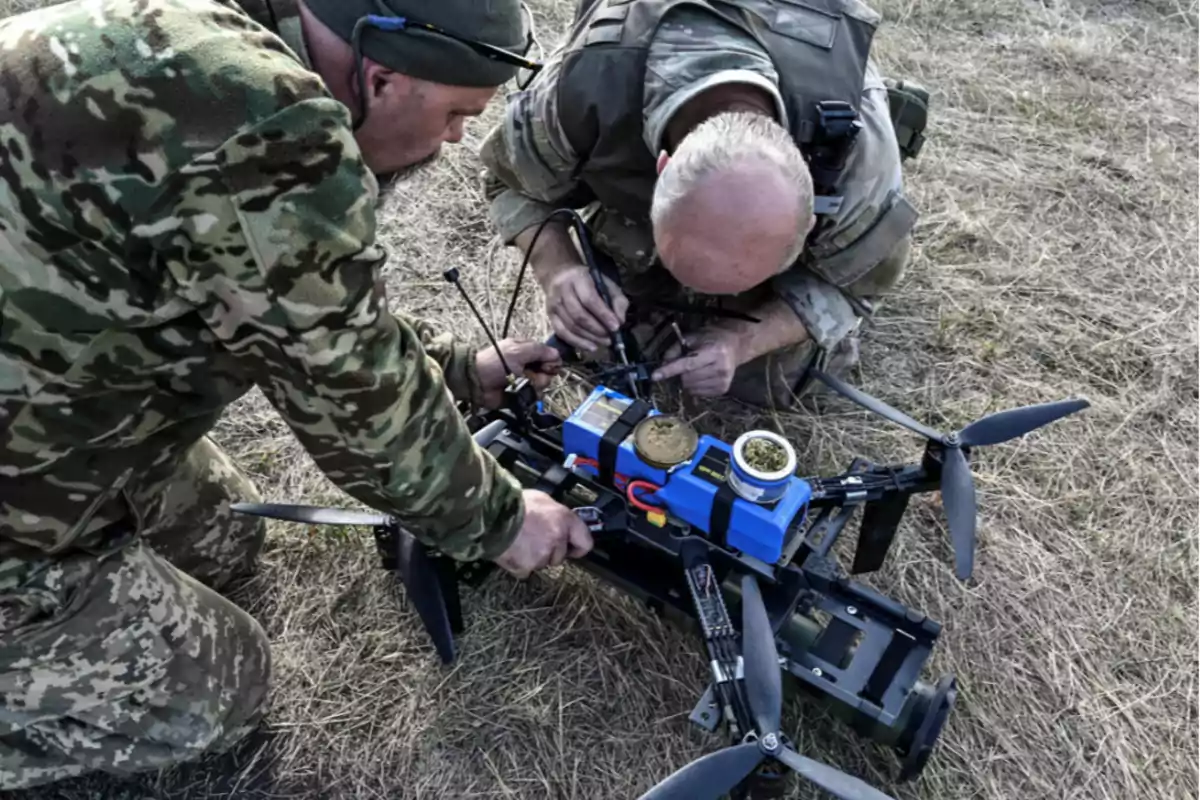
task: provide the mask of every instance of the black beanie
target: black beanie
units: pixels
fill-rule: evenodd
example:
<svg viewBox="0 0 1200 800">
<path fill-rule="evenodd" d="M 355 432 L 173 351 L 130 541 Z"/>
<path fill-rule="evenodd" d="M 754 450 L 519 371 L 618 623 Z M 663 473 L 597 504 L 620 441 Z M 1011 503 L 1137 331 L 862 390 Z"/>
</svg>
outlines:
<svg viewBox="0 0 1200 800">
<path fill-rule="evenodd" d="M 475 40 L 520 54 L 526 48 L 520 0 L 367 0 L 304 0 L 312 13 L 348 44 L 352 43 L 354 29 L 360 18 L 370 15 L 412 18 L 435 26 L 462 38 Z M 517 67 L 488 57 L 467 45 L 443 35 L 411 26 L 395 32 L 365 24 L 360 34 L 362 54 L 387 68 L 412 77 L 442 84 L 480 87 L 499 86 L 514 76 Z"/>
</svg>

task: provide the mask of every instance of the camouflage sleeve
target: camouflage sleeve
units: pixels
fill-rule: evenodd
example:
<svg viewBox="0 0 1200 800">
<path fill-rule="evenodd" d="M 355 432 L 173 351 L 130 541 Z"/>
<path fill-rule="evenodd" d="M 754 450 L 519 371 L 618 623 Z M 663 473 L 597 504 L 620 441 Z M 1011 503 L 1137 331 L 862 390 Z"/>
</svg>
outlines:
<svg viewBox="0 0 1200 800">
<path fill-rule="evenodd" d="M 907 259 L 907 241 L 918 215 L 904 194 L 899 150 L 891 120 L 886 88 L 875 64 L 869 60 L 862 94 L 861 117 L 862 127 L 845 165 L 841 207 L 810 245 L 799 265 L 775 278 L 775 290 L 790 304 L 815 340 L 824 347 L 832 347 L 858 325 L 859 310 L 898 283 Z"/>
<path fill-rule="evenodd" d="M 541 222 L 558 207 L 580 208 L 591 201 L 590 193 L 573 176 L 579 159 L 561 127 L 557 111 L 557 82 L 561 67 L 561 57 L 549 59 L 530 85 L 509 97 L 505 107 L 503 119 L 490 131 L 481 147 L 479 155 L 484 165 L 484 192 L 490 203 L 491 219 L 505 244 L 510 244 L 520 232 Z"/>
<path fill-rule="evenodd" d="M 825 281 L 808 269 L 800 266 L 787 270 L 773 279 L 772 287 L 776 294 L 784 300 L 800 319 L 812 340 L 820 348 L 830 350 L 842 339 L 853 331 L 859 323 L 858 314 L 841 289 Z"/>
<path fill-rule="evenodd" d="M 519 483 L 473 441 L 450 395 L 441 368 L 421 344 L 433 329 L 387 310 L 379 269 L 386 253 L 375 243 L 375 185 L 350 132 L 344 107 L 328 97 L 297 102 L 191 161 L 175 174 L 153 211 L 134 231 L 172 278 L 178 294 L 197 309 L 212 335 L 258 384 L 323 471 L 344 491 L 372 507 L 395 516 L 420 539 L 462 560 L 493 558 L 505 550 L 524 522 Z"/>
<path fill-rule="evenodd" d="M 410 326 L 418 337 L 426 354 L 438 364 L 447 387 L 456 399 L 468 402 L 473 410 L 480 408 L 483 398 L 483 389 L 475 369 L 477 350 L 462 343 L 450 332 L 439 329 L 430 322 L 398 313 L 397 324 Z"/>
</svg>

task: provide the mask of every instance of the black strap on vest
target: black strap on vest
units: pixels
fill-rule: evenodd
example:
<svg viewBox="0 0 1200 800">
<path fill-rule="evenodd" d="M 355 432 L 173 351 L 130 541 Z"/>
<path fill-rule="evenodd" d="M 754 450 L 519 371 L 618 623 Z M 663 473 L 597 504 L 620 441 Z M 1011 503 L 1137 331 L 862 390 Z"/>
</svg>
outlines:
<svg viewBox="0 0 1200 800">
<path fill-rule="evenodd" d="M 600 477 L 603 484 L 612 486 L 618 448 L 637 424 L 646 417 L 651 408 L 649 404 L 640 399 L 632 402 L 621 415 L 605 432 L 599 444 L 598 461 Z"/>
<path fill-rule="evenodd" d="M 836 213 L 840 208 L 843 198 L 835 193 L 847 158 L 862 125 L 858 120 L 858 112 L 849 104 L 843 101 L 822 101 L 817 103 L 818 121 L 812 138 L 805 148 L 814 185 L 815 197 L 814 211 L 819 217 Z"/>
</svg>

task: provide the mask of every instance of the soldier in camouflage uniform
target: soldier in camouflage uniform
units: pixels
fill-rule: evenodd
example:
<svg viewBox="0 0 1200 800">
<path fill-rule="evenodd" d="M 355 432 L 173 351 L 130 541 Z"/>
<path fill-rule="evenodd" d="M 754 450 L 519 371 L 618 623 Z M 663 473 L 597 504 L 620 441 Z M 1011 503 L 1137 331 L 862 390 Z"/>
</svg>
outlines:
<svg viewBox="0 0 1200 800">
<path fill-rule="evenodd" d="M 527 252 L 540 223 L 556 208 L 583 208 L 595 248 L 610 260 L 615 314 L 607 311 L 562 223 L 547 224 L 530 256 L 530 267 L 543 287 L 556 335 L 577 348 L 602 353 L 608 332 L 628 323 L 646 360 L 668 359 L 656 377 L 680 376 L 684 388 L 698 395 L 730 395 L 755 405 L 789 406 L 810 384 L 804 377 L 813 362 L 837 372 L 856 360 L 859 324 L 903 276 L 916 212 L 904 196 L 900 161 L 920 149 L 927 94 L 881 77 L 867 53 L 879 16 L 857 0 L 821 0 L 801 5 L 763 0 L 718 0 L 682 3 L 677 0 L 582 0 L 564 46 L 528 87 L 509 96 L 505 118 L 490 133 L 481 149 L 492 219 L 504 241 Z M 816 184 L 815 224 L 795 262 L 757 265 L 758 278 L 722 296 L 696 288 L 715 283 L 736 284 L 728 275 L 700 274 L 681 280 L 689 265 L 664 265 L 663 233 L 650 222 L 657 175 L 696 131 L 727 113 L 755 114 L 780 126 L 779 135 L 809 157 L 820 154 L 814 134 L 817 102 L 835 100 L 855 109 L 861 126 L 838 175 L 823 156 L 802 179 Z M 685 357 L 670 320 L 678 321 L 693 352 Z M 746 238 L 766 237 L 766 225 L 750 219 Z M 700 216 L 696 233 L 720 219 Z M 739 210 L 731 201 L 716 212 L 722 216 Z"/>
<path fill-rule="evenodd" d="M 386 254 L 375 240 L 378 177 L 424 160 L 461 136 L 464 118 L 480 113 L 517 63 L 489 60 L 452 36 L 354 27 L 358 19 L 382 7 L 366 0 L 91 0 L 64 3 L 0 21 L 0 590 L 0 788 L 26 787 L 98 770 L 121 775 L 178 763 L 238 741 L 262 716 L 270 672 L 269 644 L 259 624 L 217 591 L 251 568 L 265 535 L 261 519 L 232 514 L 230 502 L 260 500 L 247 478 L 206 435 L 226 407 L 254 386 L 260 387 L 323 471 L 351 496 L 396 517 L 424 541 L 460 559 L 493 559 L 518 575 L 587 551 L 591 541 L 581 520 L 545 495 L 526 491 L 473 441 L 453 401 L 495 406 L 506 375 L 493 351 L 476 352 L 419 320 L 389 312 L 379 271 Z M 515 0 L 489 3 L 392 1 L 395 14 L 412 12 L 467 39 L 523 50 L 521 15 Z M 513 369 L 556 355 L 541 343 L 503 342 Z"/>
</svg>

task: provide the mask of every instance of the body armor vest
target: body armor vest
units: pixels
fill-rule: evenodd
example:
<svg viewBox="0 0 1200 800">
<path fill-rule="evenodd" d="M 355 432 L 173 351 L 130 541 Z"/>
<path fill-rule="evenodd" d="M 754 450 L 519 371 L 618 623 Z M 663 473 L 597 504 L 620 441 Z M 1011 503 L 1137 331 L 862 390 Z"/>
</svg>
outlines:
<svg viewBox="0 0 1200 800">
<path fill-rule="evenodd" d="M 583 163 L 577 176 L 601 203 L 640 223 L 647 221 L 656 176 L 655 157 L 643 143 L 643 86 L 648 50 L 661 21 L 670 10 L 686 4 L 710 11 L 754 38 L 766 50 L 776 69 L 788 117 L 786 126 L 810 165 L 818 198 L 816 210 L 819 216 L 837 210 L 838 171 L 854 138 L 869 53 L 879 16 L 856 0 L 722 0 L 581 0 L 564 52 L 558 106 L 564 133 Z"/>
</svg>

